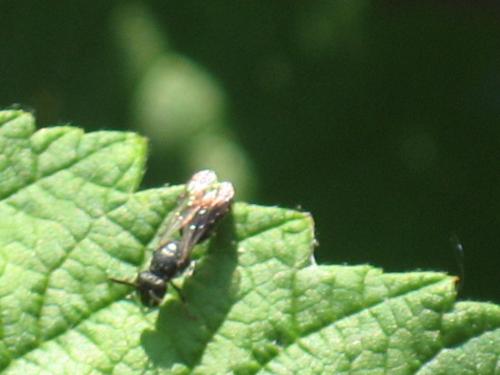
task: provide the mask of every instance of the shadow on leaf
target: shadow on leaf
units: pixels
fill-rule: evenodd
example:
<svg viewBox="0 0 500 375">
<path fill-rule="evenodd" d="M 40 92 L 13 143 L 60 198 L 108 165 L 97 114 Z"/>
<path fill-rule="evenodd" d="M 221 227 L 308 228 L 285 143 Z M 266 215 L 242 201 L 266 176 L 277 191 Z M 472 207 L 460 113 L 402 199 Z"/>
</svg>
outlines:
<svg viewBox="0 0 500 375">
<path fill-rule="evenodd" d="M 187 278 L 182 288 L 182 292 L 186 301 L 182 302 L 178 299 L 171 299 L 161 307 L 154 330 L 145 331 L 142 335 L 141 342 L 153 365 L 160 367 L 169 368 L 176 364 L 183 364 L 190 368 L 194 367 L 200 360 L 207 345 L 226 317 L 236 299 L 239 286 L 239 275 L 236 269 L 238 255 L 233 216 L 229 214 L 222 224 L 218 234 L 213 238 L 205 257 L 198 262 L 193 275 Z"/>
</svg>

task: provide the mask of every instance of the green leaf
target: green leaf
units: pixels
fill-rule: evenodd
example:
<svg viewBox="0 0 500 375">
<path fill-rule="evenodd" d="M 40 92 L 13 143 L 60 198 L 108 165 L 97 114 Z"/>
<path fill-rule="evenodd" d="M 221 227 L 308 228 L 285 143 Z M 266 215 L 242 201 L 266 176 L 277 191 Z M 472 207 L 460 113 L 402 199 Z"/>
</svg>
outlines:
<svg viewBox="0 0 500 375">
<path fill-rule="evenodd" d="M 74 127 L 56 127 L 35 131 L 32 115 L 17 111 L 5 111 L 0 113 L 0 366 L 3 374 L 227 374 L 500 374 L 500 307 L 492 304 L 468 302 L 456 303 L 455 279 L 442 273 L 428 272 L 388 274 L 369 266 L 320 266 L 311 261 L 314 245 L 313 222 L 309 214 L 280 208 L 236 204 L 198 262 L 194 274 L 180 279 L 187 302 L 183 304 L 175 294 L 169 294 L 160 309 L 148 310 L 141 306 L 126 287 L 110 283 L 108 277 L 134 278 L 139 269 L 144 268 L 161 232 L 162 225 L 183 187 L 179 186 L 136 192 L 144 169 L 146 141 L 133 133 L 99 132 L 87 134 Z"/>
</svg>

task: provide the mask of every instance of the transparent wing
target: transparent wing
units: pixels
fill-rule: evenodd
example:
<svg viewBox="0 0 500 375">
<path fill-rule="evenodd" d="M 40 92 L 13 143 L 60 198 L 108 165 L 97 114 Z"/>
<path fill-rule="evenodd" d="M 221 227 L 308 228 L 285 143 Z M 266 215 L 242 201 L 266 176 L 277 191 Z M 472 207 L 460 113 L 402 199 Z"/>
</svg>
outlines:
<svg viewBox="0 0 500 375">
<path fill-rule="evenodd" d="M 161 247 L 172 240 L 174 235 L 175 234 L 180 231 L 185 224 L 185 216 L 193 215 L 189 211 L 189 198 L 186 193 L 183 193 L 183 196 L 180 197 L 177 205 L 174 210 L 170 214 L 170 216 L 165 226 L 165 230 L 161 236 L 160 241 L 159 247 Z"/>
<path fill-rule="evenodd" d="M 214 227 L 217 222 L 227 213 L 234 197 L 234 189 L 232 184 L 228 182 L 222 182 L 214 188 L 206 190 L 203 195 L 199 199 L 195 201 L 196 210 L 193 210 L 191 219 L 186 224 L 183 228 L 183 234 L 180 243 L 180 256 L 178 260 L 179 266 L 183 265 L 189 261 L 193 247 L 206 237 Z"/>
<path fill-rule="evenodd" d="M 177 266 L 179 270 L 181 270 L 188 265 L 193 249 L 196 244 L 196 228 L 192 225 L 188 225 L 190 226 L 185 227 L 183 231 L 181 239 L 179 245 L 179 252 L 180 256 L 177 260 Z"/>
<path fill-rule="evenodd" d="M 199 202 L 211 187 L 217 183 L 217 176 L 212 170 L 203 170 L 202 171 L 195 173 L 187 183 L 185 192 L 180 196 L 176 207 L 171 214 L 165 226 L 165 231 L 160 239 L 160 247 L 171 241 L 176 233 L 184 228 L 190 222 L 200 209 L 200 205 L 196 202 Z"/>
<path fill-rule="evenodd" d="M 188 193 L 192 196 L 200 196 L 204 194 L 209 187 L 217 183 L 217 177 L 214 171 L 208 170 L 203 170 L 194 174 L 191 178 L 186 185 L 186 189 Z"/>
</svg>

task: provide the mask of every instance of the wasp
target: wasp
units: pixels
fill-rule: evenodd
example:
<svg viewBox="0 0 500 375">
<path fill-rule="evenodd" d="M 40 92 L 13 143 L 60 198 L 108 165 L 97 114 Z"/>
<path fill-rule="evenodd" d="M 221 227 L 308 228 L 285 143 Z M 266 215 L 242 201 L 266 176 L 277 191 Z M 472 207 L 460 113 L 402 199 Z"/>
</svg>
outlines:
<svg viewBox="0 0 500 375">
<path fill-rule="evenodd" d="M 164 298 L 169 282 L 182 298 L 180 291 L 170 280 L 183 274 L 191 263 L 191 256 L 194 246 L 206 240 L 212 234 L 217 223 L 229 210 L 234 197 L 234 188 L 230 182 L 219 182 L 216 173 L 210 170 L 204 170 L 194 174 L 186 185 L 185 192 L 181 195 L 173 212 L 167 222 L 166 228 L 160 240 L 160 244 L 154 252 L 148 269 L 138 273 L 135 281 L 122 280 L 111 278 L 111 281 L 130 286 L 136 289 L 143 304 L 151 307 L 158 306 Z M 175 238 L 180 232 L 180 240 Z"/>
</svg>

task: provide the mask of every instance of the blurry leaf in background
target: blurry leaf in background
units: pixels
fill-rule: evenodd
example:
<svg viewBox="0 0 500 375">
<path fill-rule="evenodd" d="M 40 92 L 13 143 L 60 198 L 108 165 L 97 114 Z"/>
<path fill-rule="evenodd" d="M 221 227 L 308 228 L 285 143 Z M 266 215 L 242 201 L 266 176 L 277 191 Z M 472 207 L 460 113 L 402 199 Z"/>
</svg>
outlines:
<svg viewBox="0 0 500 375">
<path fill-rule="evenodd" d="M 413 172 L 420 172 L 432 167 L 436 160 L 438 151 L 437 143 L 434 137 L 430 134 L 422 131 L 421 133 L 408 135 L 402 139 L 401 146 L 401 158 L 406 167 Z"/>
<path fill-rule="evenodd" d="M 358 54 L 362 53 L 365 47 L 362 43 L 364 35 L 363 28 L 366 22 L 366 17 L 370 8 L 370 1 L 366 0 L 341 0 L 339 1 L 334 1 L 314 3 L 307 3 L 301 4 L 303 11 L 298 14 L 297 21 L 296 36 L 299 48 L 305 54 L 311 59 L 317 59 L 322 58 L 326 55 L 337 53 L 345 54 L 347 52 Z"/>
<path fill-rule="evenodd" d="M 122 65 L 126 70 L 126 77 L 133 84 L 144 74 L 144 70 L 154 63 L 155 59 L 161 56 L 168 51 L 168 43 L 165 32 L 154 22 L 146 7 L 138 3 L 124 3 L 114 8 L 111 18 L 111 27 L 113 31 L 114 40 L 119 49 L 122 56 Z"/>
<path fill-rule="evenodd" d="M 179 55 L 169 54 L 158 60 L 146 71 L 138 86 L 134 100 L 134 111 L 135 119 L 139 128 L 151 136 L 153 144 L 157 143 L 166 148 L 184 148 L 192 136 L 203 132 L 210 133 L 221 131 L 224 127 L 225 99 L 216 84 L 207 73 L 187 59 Z"/>
<path fill-rule="evenodd" d="M 214 169 L 224 178 L 231 179 L 235 185 L 240 199 L 250 196 L 254 188 L 254 174 L 249 159 L 231 131 L 227 111 L 226 98 L 223 90 L 214 78 L 200 66 L 189 59 L 168 49 L 165 39 L 165 32 L 161 32 L 145 5 L 137 2 L 118 6 L 114 14 L 113 21 L 117 43 L 123 52 L 125 65 L 135 88 L 131 106 L 134 127 L 150 138 L 153 151 L 150 174 L 156 183 L 165 179 L 180 178 L 194 170 L 206 168 Z M 181 171 L 182 176 L 172 176 L 171 170 Z M 164 160 L 175 160 L 169 167 Z"/>
</svg>

